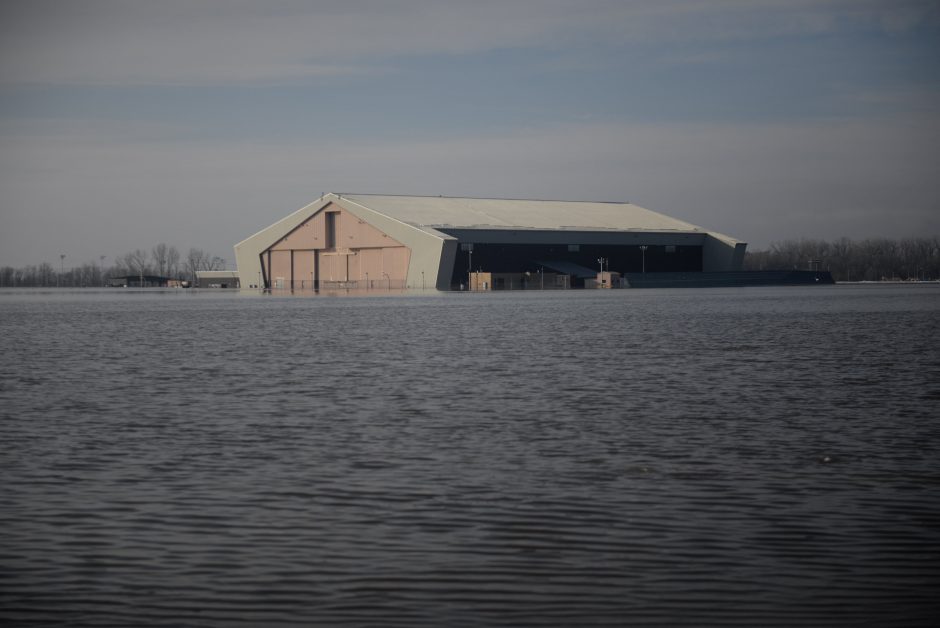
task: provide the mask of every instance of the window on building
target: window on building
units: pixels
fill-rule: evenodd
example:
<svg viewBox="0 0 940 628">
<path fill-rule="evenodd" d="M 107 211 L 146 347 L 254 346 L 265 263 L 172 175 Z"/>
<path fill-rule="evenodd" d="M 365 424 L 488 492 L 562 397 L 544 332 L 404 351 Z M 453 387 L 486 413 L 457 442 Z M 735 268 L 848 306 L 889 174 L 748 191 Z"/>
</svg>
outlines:
<svg viewBox="0 0 940 628">
<path fill-rule="evenodd" d="M 328 248 L 336 248 L 336 219 L 338 212 L 327 212 L 325 216 L 326 221 L 325 238 L 326 239 L 325 246 Z"/>
</svg>

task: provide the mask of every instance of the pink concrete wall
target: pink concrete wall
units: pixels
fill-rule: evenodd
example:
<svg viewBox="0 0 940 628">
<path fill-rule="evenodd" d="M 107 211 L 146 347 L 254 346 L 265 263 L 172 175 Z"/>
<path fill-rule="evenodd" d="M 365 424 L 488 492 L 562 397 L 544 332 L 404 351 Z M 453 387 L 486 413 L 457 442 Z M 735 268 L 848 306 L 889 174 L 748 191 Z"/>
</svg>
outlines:
<svg viewBox="0 0 940 628">
<path fill-rule="evenodd" d="M 378 286 L 381 281 L 382 287 L 386 287 L 389 279 L 395 287 L 403 283 L 406 278 L 408 266 L 410 259 L 410 251 L 405 246 L 396 246 L 394 247 L 358 249 L 355 256 L 349 256 L 349 269 L 350 279 L 363 283 L 368 280 L 372 286 Z"/>
<path fill-rule="evenodd" d="M 342 212 L 337 223 L 337 247 L 377 248 L 402 245 L 371 225 L 348 212 Z"/>
<path fill-rule="evenodd" d="M 290 257 L 290 251 L 272 251 L 271 258 L 271 268 L 270 279 L 272 282 L 280 278 L 285 282 L 289 282 L 291 274 Z"/>
<path fill-rule="evenodd" d="M 272 246 L 271 250 L 307 250 L 319 248 L 325 248 L 325 226 L 324 211 L 331 211 L 332 204 L 328 206 L 303 223 Z"/>
<path fill-rule="evenodd" d="M 271 250 L 288 250 L 321 249 L 325 248 L 325 214 L 329 212 L 338 214 L 336 222 L 336 248 L 377 248 L 402 245 L 363 220 L 336 205 L 329 204 L 273 245 Z"/>
<path fill-rule="evenodd" d="M 276 287 L 277 277 L 284 277 L 282 288 L 308 288 L 312 271 L 319 270 L 316 278 L 321 282 L 355 282 L 356 287 L 367 287 L 366 278 L 375 287 L 403 287 L 407 274 L 410 257 L 409 249 L 358 217 L 336 205 L 329 204 L 270 247 L 271 268 L 267 268 L 268 252 L 262 254 L 262 264 L 271 286 Z M 336 212 L 336 247 L 326 248 L 326 216 L 327 212 Z M 291 263 L 291 252 L 293 252 L 293 267 Z"/>
<path fill-rule="evenodd" d="M 311 250 L 294 250 L 293 269 L 294 288 L 312 288 L 311 282 L 314 277 L 314 256 L 315 252 Z"/>
<path fill-rule="evenodd" d="M 347 255 L 339 255 L 333 254 L 323 251 L 316 251 L 319 258 L 319 281 L 326 281 L 345 282 L 350 280 L 347 268 Z"/>
</svg>

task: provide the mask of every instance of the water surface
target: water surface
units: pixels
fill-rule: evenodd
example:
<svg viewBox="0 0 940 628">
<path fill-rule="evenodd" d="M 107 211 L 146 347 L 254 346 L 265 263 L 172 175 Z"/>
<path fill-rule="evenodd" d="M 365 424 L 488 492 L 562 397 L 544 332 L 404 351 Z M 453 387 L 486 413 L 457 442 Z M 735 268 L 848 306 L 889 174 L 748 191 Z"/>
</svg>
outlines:
<svg viewBox="0 0 940 628">
<path fill-rule="evenodd" d="M 251 296 L 206 291 L 0 291 L 0 619 L 9 625 L 149 626 L 332 625 L 368 626 L 795 625 L 937 625 L 940 576 L 940 285 L 846 286 L 817 287 L 392 295 L 356 298 Z"/>
</svg>

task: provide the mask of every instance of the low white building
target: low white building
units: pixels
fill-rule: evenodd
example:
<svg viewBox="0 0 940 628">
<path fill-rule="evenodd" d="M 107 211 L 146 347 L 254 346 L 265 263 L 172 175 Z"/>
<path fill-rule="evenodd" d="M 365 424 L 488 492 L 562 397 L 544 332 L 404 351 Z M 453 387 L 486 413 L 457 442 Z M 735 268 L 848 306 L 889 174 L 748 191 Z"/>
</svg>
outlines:
<svg viewBox="0 0 940 628">
<path fill-rule="evenodd" d="M 225 289 L 232 288 L 240 288 L 238 271 L 223 270 L 219 271 L 196 271 L 196 288 L 221 288 Z"/>
</svg>

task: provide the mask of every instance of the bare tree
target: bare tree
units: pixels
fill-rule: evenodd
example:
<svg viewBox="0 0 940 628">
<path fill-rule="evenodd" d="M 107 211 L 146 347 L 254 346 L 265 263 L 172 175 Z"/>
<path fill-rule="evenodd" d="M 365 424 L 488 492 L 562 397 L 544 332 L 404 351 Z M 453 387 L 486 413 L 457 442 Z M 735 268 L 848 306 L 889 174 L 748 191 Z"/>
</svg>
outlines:
<svg viewBox="0 0 940 628">
<path fill-rule="evenodd" d="M 195 284 L 196 280 L 196 273 L 198 270 L 202 270 L 202 264 L 206 254 L 200 249 L 194 248 L 190 248 L 187 257 L 187 269 L 189 273 L 191 281 Z"/>
<path fill-rule="evenodd" d="M 49 287 L 55 284 L 54 276 L 56 278 L 56 274 L 51 264 L 47 262 L 43 262 L 39 267 L 37 272 L 38 276 L 38 285 L 44 287 Z"/>
<path fill-rule="evenodd" d="M 167 274 L 166 276 L 178 278 L 179 272 L 180 253 L 174 245 L 167 248 L 166 259 L 167 265 L 166 270 Z"/>
<path fill-rule="evenodd" d="M 164 243 L 160 243 L 153 247 L 151 253 L 155 268 L 157 274 L 162 277 L 167 276 L 168 256 L 168 246 Z"/>
<path fill-rule="evenodd" d="M 124 261 L 129 269 L 139 274 L 140 287 L 143 287 L 143 276 L 148 270 L 147 265 L 148 257 L 146 252 L 140 249 L 136 249 L 134 252 L 128 253 L 124 256 Z"/>
<path fill-rule="evenodd" d="M 937 278 L 940 274 L 940 237 L 923 237 L 895 240 L 884 238 L 870 238 L 858 241 L 843 238 L 830 242 L 810 240 L 774 242 L 767 251 L 749 251 L 745 259 L 745 268 L 755 270 L 775 270 L 807 267 L 808 259 L 820 260 L 822 269 L 830 270 L 837 281 L 884 280 L 899 279 L 903 280 Z"/>
</svg>

